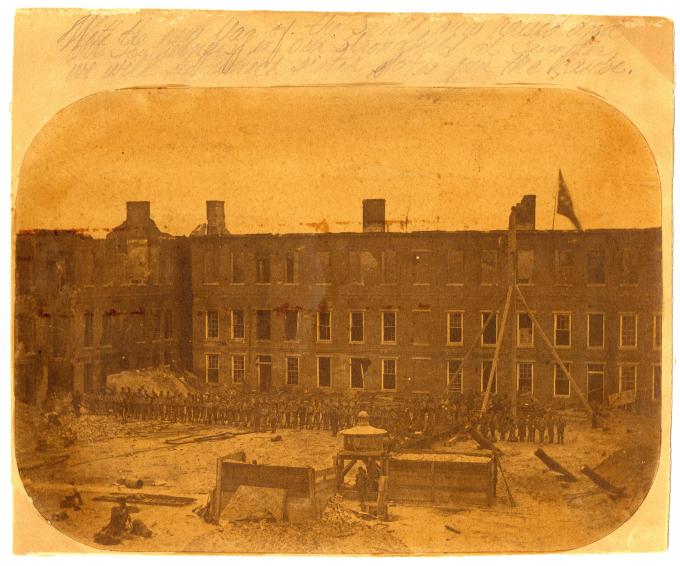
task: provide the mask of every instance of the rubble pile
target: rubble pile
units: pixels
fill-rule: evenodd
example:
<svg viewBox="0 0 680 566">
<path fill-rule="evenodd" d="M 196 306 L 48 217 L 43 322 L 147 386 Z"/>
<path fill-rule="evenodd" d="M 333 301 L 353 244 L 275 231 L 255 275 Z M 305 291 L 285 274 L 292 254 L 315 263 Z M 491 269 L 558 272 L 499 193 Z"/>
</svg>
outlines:
<svg viewBox="0 0 680 566">
<path fill-rule="evenodd" d="M 353 532 L 358 528 L 363 527 L 364 523 L 354 514 L 348 509 L 343 506 L 343 496 L 336 494 L 329 499 L 321 517 L 321 523 L 330 529 L 334 536 L 345 536 Z"/>
<path fill-rule="evenodd" d="M 177 372 L 164 367 L 137 369 L 109 375 L 107 379 L 107 387 L 114 387 L 119 391 L 125 388 L 135 391 L 144 388 L 149 393 L 177 395 L 176 394 L 186 395 L 197 392 L 196 385 L 199 381 L 191 374 Z"/>
</svg>

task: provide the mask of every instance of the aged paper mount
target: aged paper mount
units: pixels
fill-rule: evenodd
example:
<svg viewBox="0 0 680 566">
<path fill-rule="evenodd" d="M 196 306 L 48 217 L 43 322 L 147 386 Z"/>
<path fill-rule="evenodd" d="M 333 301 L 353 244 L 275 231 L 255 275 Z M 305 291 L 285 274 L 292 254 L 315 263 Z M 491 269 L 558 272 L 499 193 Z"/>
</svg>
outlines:
<svg viewBox="0 0 680 566">
<path fill-rule="evenodd" d="M 597 188 L 588 196 L 581 196 L 570 182 L 570 174 L 566 173 L 566 184 L 570 185 L 576 206 L 588 209 L 584 228 L 659 228 L 657 245 L 663 250 L 663 275 L 656 281 L 664 292 L 652 289 L 649 293 L 658 306 L 653 312 L 636 312 L 636 346 L 641 358 L 625 358 L 616 353 L 612 359 L 611 393 L 626 393 L 620 386 L 633 375 L 628 367 L 636 367 L 635 384 L 649 378 L 647 389 L 651 397 L 656 397 L 652 365 L 662 366 L 669 379 L 661 379 L 658 398 L 660 442 L 658 471 L 649 493 L 633 516 L 611 534 L 578 550 L 583 551 L 652 550 L 664 548 L 666 541 L 666 517 L 668 504 L 671 347 L 666 338 L 671 336 L 670 296 L 670 249 L 673 93 L 672 24 L 664 19 L 555 16 L 541 16 L 357 14 L 213 12 L 165 12 L 161 11 L 133 12 L 91 12 L 71 10 L 32 10 L 18 12 L 15 24 L 15 65 L 13 114 L 14 126 L 13 185 L 15 209 L 14 230 L 18 233 L 34 230 L 76 230 L 100 239 L 124 219 L 131 225 L 137 217 L 146 215 L 144 206 L 128 208 L 127 220 L 123 212 L 125 202 L 151 201 L 151 216 L 162 232 L 174 235 L 187 235 L 197 226 L 204 224 L 206 232 L 220 216 L 219 207 L 209 207 L 207 220 L 203 201 L 226 200 L 227 228 L 237 233 L 362 232 L 361 215 L 357 213 L 359 201 L 376 197 L 387 199 L 387 213 L 364 206 L 363 231 L 371 222 L 388 226 L 391 232 L 410 231 L 402 225 L 412 205 L 405 191 L 375 188 L 369 195 L 358 188 L 347 187 L 343 204 L 334 213 L 315 200 L 296 197 L 291 184 L 282 183 L 292 199 L 299 198 L 295 210 L 282 216 L 278 200 L 269 208 L 265 204 L 270 197 L 264 192 L 250 194 L 257 210 L 250 218 L 236 218 L 227 192 L 220 193 L 217 183 L 197 191 L 176 189 L 174 196 L 163 187 L 128 179 L 127 187 L 116 187 L 115 179 L 103 189 L 96 206 L 76 205 L 80 197 L 87 203 L 87 194 L 76 182 L 69 186 L 46 183 L 42 188 L 37 180 L 42 171 L 50 171 L 50 154 L 39 153 L 41 146 L 59 152 L 58 138 L 61 131 L 71 136 L 78 135 L 69 118 L 85 125 L 89 111 L 95 117 L 98 104 L 121 104 L 120 108 L 126 109 L 127 92 L 118 90 L 135 88 L 138 92 L 137 104 L 148 105 L 149 111 L 160 103 L 153 92 L 159 86 L 168 91 L 173 105 L 188 105 L 191 97 L 207 104 L 222 104 L 211 100 L 213 94 L 205 92 L 205 87 L 222 87 L 236 89 L 227 104 L 232 104 L 235 112 L 247 115 L 249 100 L 259 100 L 250 110 L 264 109 L 261 89 L 249 97 L 244 87 L 266 87 L 272 89 L 270 105 L 280 104 L 294 107 L 296 97 L 313 107 L 309 100 L 316 97 L 321 103 L 336 84 L 351 109 L 352 87 L 386 102 L 375 107 L 385 108 L 399 100 L 404 106 L 401 111 L 394 110 L 394 118 L 403 118 L 417 104 L 409 93 L 419 93 L 422 99 L 433 100 L 441 95 L 433 88 L 440 89 L 444 103 L 456 105 L 463 95 L 451 89 L 464 86 L 469 97 L 469 89 L 486 87 L 501 91 L 498 99 L 488 99 L 490 115 L 506 104 L 502 93 L 506 91 L 567 90 L 566 98 L 579 96 L 590 97 L 595 105 L 602 104 L 602 114 L 620 114 L 626 118 L 617 126 L 609 126 L 616 135 L 627 130 L 626 120 L 633 124 L 630 131 L 637 131 L 641 160 L 640 170 L 651 171 L 640 175 L 642 189 L 648 196 L 635 207 L 635 197 L 617 184 L 599 197 L 602 211 L 598 214 L 592 210 L 598 205 Z M 17 472 L 15 476 L 15 502 L 16 548 L 18 552 L 51 551 L 90 551 L 91 547 L 79 543 L 92 541 L 83 537 L 77 542 L 47 525 L 26 495 Z M 486 191 L 481 186 L 467 196 L 483 201 L 494 220 L 493 225 L 475 224 L 474 214 L 461 220 L 459 225 L 468 224 L 470 230 L 506 230 L 510 207 L 521 200 L 525 193 L 521 191 L 508 200 L 500 192 Z M 409 221 L 411 231 L 460 230 L 445 219 L 447 212 L 450 218 L 456 205 L 433 191 L 429 209 L 425 203 Z M 417 376 L 417 363 L 407 369 L 401 360 L 394 367 L 378 356 L 372 368 L 366 369 L 358 361 L 355 368 L 348 353 L 347 377 L 351 385 L 356 374 L 369 379 L 382 379 L 382 390 L 392 391 L 389 376 L 393 370 L 398 385 L 402 376 Z M 550 216 L 554 214 L 550 198 L 556 197 L 558 189 L 557 170 L 562 164 L 556 164 L 551 188 L 539 196 L 535 222 L 540 230 L 550 230 Z M 461 547 L 456 543 L 449 547 L 439 541 L 423 546 L 403 544 L 403 539 L 385 547 L 384 553 L 461 552 Z M 615 334 L 613 350 L 617 351 L 627 344 L 628 310 L 616 307 L 614 317 L 607 316 L 606 329 Z M 85 386 L 87 372 L 100 367 L 99 357 L 89 371 L 85 369 L 89 362 L 81 356 L 75 359 L 71 389 L 78 390 L 87 395 L 97 393 Z M 204 360 L 189 369 L 209 382 L 212 377 L 213 352 L 201 350 L 193 353 L 194 359 Z M 276 358 L 271 378 L 265 377 L 266 353 L 254 353 L 253 358 L 253 377 L 259 389 L 269 379 L 277 379 Z M 620 212 L 613 226 L 608 224 L 607 199 L 631 199 L 628 213 Z M 407 319 L 398 314 L 393 325 L 381 313 L 382 339 L 386 329 L 394 328 L 400 338 L 406 331 Z M 590 332 L 576 327 L 582 319 L 594 322 L 585 306 L 577 308 L 568 322 L 574 324 L 574 340 L 580 340 L 578 332 Z M 410 512 L 406 506 L 406 520 L 413 523 L 412 531 L 416 532 L 429 520 L 419 508 Z M 465 345 L 474 338 L 473 324 L 481 325 L 477 315 L 465 314 L 465 333 Z M 254 256 L 253 278 L 263 277 L 264 284 L 270 269 L 269 264 Z M 647 355 L 646 331 L 651 345 L 655 335 L 664 335 L 664 349 Z M 543 108 L 546 113 L 568 110 L 572 102 L 549 103 Z M 152 535 L 150 546 L 130 547 L 126 550 L 166 551 L 162 541 L 156 544 Z M 296 375 L 294 365 L 281 369 L 280 376 L 288 386 Z M 213 456 L 206 470 L 205 490 L 215 481 Z M 241 353 L 224 350 L 224 355 L 230 366 L 229 373 L 240 367 L 233 356 Z M 362 254 L 355 257 L 360 274 L 365 267 L 378 270 Z M 348 330 L 351 342 L 360 317 L 349 315 Z M 104 415 L 91 415 L 118 423 L 120 419 L 116 408 Z M 536 323 L 531 321 L 533 343 L 539 344 L 540 316 Z M 188 550 L 220 552 L 220 546 L 188 546 Z M 194 420 L 187 408 L 182 408 L 182 418 L 168 417 L 170 421 Z M 139 423 L 154 420 L 142 411 L 131 419 Z M 372 170 L 371 181 L 385 182 L 386 174 Z M 245 545 L 228 551 L 258 552 L 258 547 Z M 85 107 L 81 114 L 69 114 L 79 104 L 92 104 L 91 110 Z M 344 133 L 347 144 L 357 143 L 349 127 Z M 571 230 L 570 224 L 558 217 L 558 229 Z M 418 262 L 429 244 L 415 247 Z M 139 367 L 154 365 L 153 354 L 149 354 Z M 533 116 L 532 128 L 541 136 L 540 121 Z M 400 249 L 411 262 L 412 244 Z M 98 483 L 86 474 L 77 483 L 89 484 Z M 584 365 L 582 386 L 587 397 L 589 391 Z M 308 552 L 334 552 L 321 544 Z M 622 264 L 617 262 L 613 268 L 616 278 L 621 277 Z M 449 323 L 455 319 L 453 307 L 445 308 Z M 556 326 L 566 324 L 566 317 L 549 319 Z M 202 90 L 183 98 L 182 93 L 192 87 Z M 144 127 L 144 114 L 133 108 L 140 120 L 140 132 Z M 85 405 L 88 412 L 97 413 L 89 397 Z M 463 377 L 463 383 L 479 382 L 478 376 Z M 463 548 L 463 552 L 493 550 L 480 547 Z M 549 401 L 539 399 L 545 405 L 559 405 L 551 394 Z M 237 424 L 225 415 L 221 422 L 223 426 Z M 208 313 L 206 317 L 206 328 L 196 332 L 211 333 Z M 558 339 L 551 325 L 546 330 L 553 341 Z M 305 87 L 317 86 L 321 93 L 318 97 Z M 296 96 L 294 88 L 276 90 L 276 86 L 300 88 L 300 94 Z M 133 248 L 129 241 L 140 239 L 129 237 L 125 240 L 128 252 Z M 71 104 L 71 109 L 61 113 L 63 120 L 52 118 Z M 57 483 L 67 480 L 66 475 L 56 473 Z M 579 171 L 575 176 L 587 182 L 588 176 Z M 650 189 L 648 178 L 653 179 L 657 193 Z M 456 530 L 465 531 L 464 527 L 451 526 L 454 539 Z M 33 535 L 36 531 L 41 533 L 39 547 Z M 304 362 L 300 362 L 300 378 L 304 379 Z M 296 357 L 282 355 L 281 364 Z M 218 380 L 222 379 L 222 366 L 217 365 Z M 269 427 L 273 409 L 267 405 Z M 322 136 L 322 129 L 311 128 L 315 135 Z M 93 133 L 84 130 L 83 135 L 90 141 Z M 107 165 L 100 160 L 96 165 L 104 171 Z M 384 410 L 379 403 L 369 406 L 379 411 Z M 371 331 L 361 320 L 362 333 Z M 236 193 L 233 198 L 246 200 L 245 195 Z M 448 518 L 439 518 L 440 523 L 451 524 Z M 444 220 L 436 219 L 438 206 Z M 544 95 L 559 100 L 559 93 Z M 482 362 L 481 382 L 484 386 L 484 366 Z M 101 508 L 108 510 L 113 503 L 104 503 Z M 225 277 L 233 277 L 233 271 L 224 271 Z M 532 550 L 531 544 L 515 550 Z M 497 330 L 502 333 L 500 312 Z M 291 265 L 294 272 L 297 259 L 293 257 Z M 33 484 L 50 483 L 41 478 Z M 205 424 L 202 419 L 215 418 L 202 416 L 196 421 Z M 40 510 L 45 514 L 52 501 Z M 263 145 L 263 155 L 272 150 Z M 389 147 L 390 152 L 399 152 L 398 147 Z M 488 357 L 490 362 L 494 357 L 492 347 Z M 40 498 L 36 487 L 34 503 Z M 568 355 L 559 359 L 571 363 Z M 522 371 L 529 371 L 524 359 Z M 413 430 L 424 428 L 421 421 Z M 283 257 L 281 270 L 288 265 Z M 78 312 L 78 321 L 87 320 Z M 575 388 L 571 396 L 578 402 Z M 380 256 L 383 270 L 385 265 L 384 256 Z M 282 424 L 286 443 L 287 428 Z M 17 363 L 15 357 L 15 396 Z M 414 315 L 414 334 L 418 331 Z M 494 506 L 501 507 L 506 504 L 499 501 Z M 409 359 L 418 359 L 411 351 Z M 573 387 L 579 387 L 577 375 Z M 252 368 L 248 357 L 247 371 Z M 455 254 L 446 260 L 455 261 Z M 355 312 L 350 305 L 346 312 Z M 649 361 L 658 354 L 658 361 Z M 406 309 L 405 303 L 396 309 Z M 254 424 L 248 421 L 246 429 Z M 466 353 L 462 347 L 460 357 Z M 279 269 L 272 263 L 272 270 Z M 610 447 L 604 451 L 616 451 Z"/>
</svg>

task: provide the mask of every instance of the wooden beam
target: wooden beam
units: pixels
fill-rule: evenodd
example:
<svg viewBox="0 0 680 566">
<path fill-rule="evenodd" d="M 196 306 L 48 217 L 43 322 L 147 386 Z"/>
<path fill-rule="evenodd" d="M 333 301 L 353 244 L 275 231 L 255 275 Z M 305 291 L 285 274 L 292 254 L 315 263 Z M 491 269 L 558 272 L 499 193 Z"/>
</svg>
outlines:
<svg viewBox="0 0 680 566">
<path fill-rule="evenodd" d="M 547 336 L 530 308 L 519 287 L 515 285 L 517 293 L 533 323 L 536 327 L 540 335 L 550 350 L 553 357 L 563 372 L 567 377 L 589 414 L 592 415 L 593 410 L 584 394 L 562 361 L 557 351 Z"/>
<path fill-rule="evenodd" d="M 513 285 L 509 285 L 508 289 L 498 337 L 494 354 L 494 356 L 486 389 L 480 413 L 483 415 L 486 411 L 489 399 L 491 387 L 495 378 L 497 384 L 497 379 L 496 372 L 502 343 L 505 332 L 505 328 L 507 320 L 509 308 L 512 297 Z M 492 316 L 496 316 L 494 312 Z"/>
<path fill-rule="evenodd" d="M 455 378 L 462 370 L 465 363 L 471 354 L 475 349 L 482 335 L 485 331 L 490 323 L 493 317 L 489 317 L 475 337 L 473 341 L 470 344 L 464 356 L 461 360 L 458 368 L 452 377 Z M 499 302 L 495 307 L 493 312 L 495 312 L 501 303 Z"/>
</svg>

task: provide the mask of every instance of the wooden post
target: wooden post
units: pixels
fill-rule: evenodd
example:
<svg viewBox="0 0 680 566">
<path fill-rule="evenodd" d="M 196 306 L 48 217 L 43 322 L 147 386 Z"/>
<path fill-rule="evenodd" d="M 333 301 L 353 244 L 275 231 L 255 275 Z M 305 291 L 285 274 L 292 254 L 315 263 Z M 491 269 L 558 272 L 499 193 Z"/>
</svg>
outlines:
<svg viewBox="0 0 680 566">
<path fill-rule="evenodd" d="M 462 370 L 465 363 L 473 351 L 476 347 L 482 335 L 490 323 L 493 317 L 489 317 L 475 337 L 473 341 L 470 344 L 465 354 L 460 363 L 458 368 L 452 377 L 455 378 Z M 493 312 L 495 312 L 500 305 L 500 302 L 496 307 Z"/>
<path fill-rule="evenodd" d="M 509 286 L 508 289 L 498 337 L 489 377 L 481 409 L 481 414 L 485 413 L 488 404 L 491 386 L 492 386 L 496 373 L 500 351 L 503 340 L 509 309 L 510 302 L 512 298 L 513 286 Z M 494 312 L 492 316 L 496 316 Z M 497 375 L 495 378 L 497 383 Z"/>
<path fill-rule="evenodd" d="M 517 417 L 518 391 L 516 353 L 517 339 L 516 335 L 517 331 L 517 318 L 515 304 L 515 297 L 513 296 L 510 302 L 509 319 L 510 317 L 510 346 L 508 363 L 510 371 L 511 389 L 510 397 L 511 401 L 511 409 L 513 417 Z M 515 223 L 515 215 L 514 210 L 511 214 L 508 236 L 508 252 L 507 256 L 508 266 L 508 285 L 514 288 L 516 284 L 517 258 L 517 235 Z"/>
<path fill-rule="evenodd" d="M 545 333 L 529 306 L 521 291 L 517 285 L 515 286 L 517 293 L 539 334 L 550 350 L 555 360 L 563 372 L 567 377 L 589 414 L 592 415 L 593 410 L 580 388 L 571 375 L 562 361 L 557 351 Z"/>
<path fill-rule="evenodd" d="M 387 492 L 389 483 L 388 480 L 388 476 L 381 476 L 379 479 L 378 489 L 377 508 L 377 513 L 378 517 L 385 521 L 388 520 L 387 497 Z"/>
<path fill-rule="evenodd" d="M 318 519 L 320 511 L 317 507 L 316 497 L 315 490 L 315 471 L 313 467 L 308 467 L 309 498 L 312 511 L 315 519 Z"/>
<path fill-rule="evenodd" d="M 216 524 L 219 524 L 219 521 L 221 513 L 222 475 L 222 458 L 217 458 L 216 482 L 213 500 L 213 507 L 212 514 L 214 518 Z"/>
</svg>

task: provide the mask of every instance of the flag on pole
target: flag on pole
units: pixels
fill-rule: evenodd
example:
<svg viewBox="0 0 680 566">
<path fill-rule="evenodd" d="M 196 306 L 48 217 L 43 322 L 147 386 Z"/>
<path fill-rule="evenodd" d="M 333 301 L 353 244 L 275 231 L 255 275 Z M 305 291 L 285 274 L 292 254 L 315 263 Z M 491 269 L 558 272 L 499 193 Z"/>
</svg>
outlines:
<svg viewBox="0 0 680 566">
<path fill-rule="evenodd" d="M 573 203 L 569 190 L 565 182 L 561 169 L 559 170 L 559 183 L 558 200 L 556 212 L 568 218 L 579 232 L 583 230 L 581 224 L 575 214 Z"/>
</svg>

